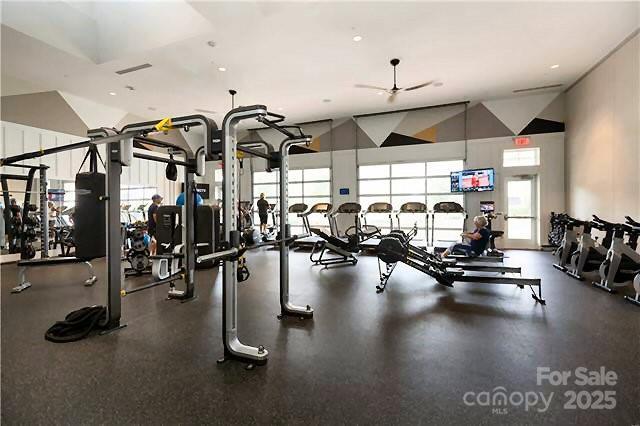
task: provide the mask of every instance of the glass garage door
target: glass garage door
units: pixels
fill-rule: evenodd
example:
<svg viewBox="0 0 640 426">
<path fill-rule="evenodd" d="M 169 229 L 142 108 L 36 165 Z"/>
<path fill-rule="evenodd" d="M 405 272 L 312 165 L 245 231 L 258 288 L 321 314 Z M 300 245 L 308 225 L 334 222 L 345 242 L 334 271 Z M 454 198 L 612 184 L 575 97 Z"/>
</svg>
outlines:
<svg viewBox="0 0 640 426">
<path fill-rule="evenodd" d="M 364 210 L 374 202 L 387 202 L 393 205 L 394 210 L 398 210 L 403 203 L 410 202 L 421 202 L 426 204 L 429 210 L 433 209 L 434 204 L 443 201 L 455 201 L 464 206 L 464 198 L 462 194 L 450 194 L 450 171 L 463 170 L 463 160 L 458 160 L 448 161 L 363 165 L 358 168 L 359 201 Z M 436 215 L 434 234 L 436 240 L 449 239 L 456 240 L 463 226 L 464 220 L 462 215 L 440 215 Z M 427 220 L 425 214 L 402 214 L 398 220 L 394 213 L 393 218 L 393 228 L 399 228 L 408 231 L 416 224 L 418 228 L 417 239 L 425 240 L 427 236 Z M 390 230 L 391 225 L 388 215 L 382 214 L 367 214 L 367 223 L 380 227 L 385 233 Z"/>
<path fill-rule="evenodd" d="M 317 203 L 326 202 L 331 203 L 331 168 L 313 168 L 311 169 L 295 169 L 289 170 L 289 197 L 288 202 L 290 206 L 297 203 L 305 203 L 309 207 Z M 253 172 L 253 197 L 254 207 L 261 193 L 265 193 L 265 197 L 269 203 L 274 204 L 279 208 L 279 174 L 275 172 Z M 295 214 L 289 214 L 289 222 L 294 234 L 303 232 L 302 220 Z M 321 215 L 311 215 L 309 218 L 311 226 L 328 227 L 328 221 Z M 256 210 L 253 218 L 256 224 L 260 222 Z M 272 221 L 271 215 L 268 222 Z"/>
</svg>

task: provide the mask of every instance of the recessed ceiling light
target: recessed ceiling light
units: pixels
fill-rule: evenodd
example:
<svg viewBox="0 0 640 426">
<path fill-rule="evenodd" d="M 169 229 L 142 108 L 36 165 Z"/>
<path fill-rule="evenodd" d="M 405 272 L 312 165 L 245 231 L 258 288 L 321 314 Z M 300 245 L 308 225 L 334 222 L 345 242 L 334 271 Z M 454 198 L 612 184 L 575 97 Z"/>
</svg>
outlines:
<svg viewBox="0 0 640 426">
<path fill-rule="evenodd" d="M 549 67 L 552 69 L 556 69 L 559 68 L 560 65 L 559 64 L 555 64 Z"/>
<path fill-rule="evenodd" d="M 109 95 L 114 96 L 116 96 L 116 93 L 114 92 L 109 92 Z"/>
<path fill-rule="evenodd" d="M 211 47 L 215 47 L 216 45 L 215 41 L 209 41 L 208 40 L 207 45 Z"/>
<path fill-rule="evenodd" d="M 360 42 L 363 38 L 362 36 L 358 35 L 357 35 L 353 37 L 353 41 L 356 42 Z"/>
<path fill-rule="evenodd" d="M 377 92 L 377 95 L 383 95 L 383 93 L 384 92 L 381 91 Z"/>
<path fill-rule="evenodd" d="M 133 86 L 127 85 L 126 84 L 125 88 L 131 91 L 133 91 L 136 89 Z"/>
<path fill-rule="evenodd" d="M 435 84 L 434 82 L 434 87 L 439 87 L 443 86 L 443 83 L 441 82 L 436 82 Z"/>
<path fill-rule="evenodd" d="M 331 102 L 331 99 L 323 99 L 322 102 L 327 103 Z"/>
<path fill-rule="evenodd" d="M 223 72 L 227 71 L 226 70 L 226 68 L 224 67 L 218 67 L 218 71 Z"/>
<path fill-rule="evenodd" d="M 148 109 L 152 111 L 156 111 L 156 108 L 154 107 L 148 107 Z"/>
<path fill-rule="evenodd" d="M 284 109 L 282 107 L 278 107 L 278 111 L 282 111 Z"/>
</svg>

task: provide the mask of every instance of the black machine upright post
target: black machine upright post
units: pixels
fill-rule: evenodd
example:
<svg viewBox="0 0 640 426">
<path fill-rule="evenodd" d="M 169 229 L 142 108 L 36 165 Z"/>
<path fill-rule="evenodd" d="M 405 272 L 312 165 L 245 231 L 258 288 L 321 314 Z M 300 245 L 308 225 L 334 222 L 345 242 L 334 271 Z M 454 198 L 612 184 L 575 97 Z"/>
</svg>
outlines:
<svg viewBox="0 0 640 426">
<path fill-rule="evenodd" d="M 185 268 L 185 291 L 181 299 L 190 299 L 194 297 L 195 291 L 194 281 L 196 245 L 195 234 L 195 220 L 196 215 L 195 200 L 196 200 L 195 193 L 196 187 L 194 179 L 194 173 L 191 167 L 185 167 L 185 183 L 184 187 L 185 201 L 185 248 L 184 252 Z"/>
<path fill-rule="evenodd" d="M 120 142 L 114 142 L 107 145 L 108 152 L 107 159 L 107 192 L 108 196 L 107 207 L 107 265 L 108 273 L 107 318 L 104 325 L 107 330 L 120 328 L 121 308 L 121 292 L 123 276 L 121 265 L 121 240 L 120 217 L 120 185 L 122 168 L 121 157 L 121 146 Z"/>
<path fill-rule="evenodd" d="M 40 163 L 39 174 L 39 201 L 40 221 L 41 243 L 41 258 L 49 258 L 48 248 L 49 250 L 49 225 L 48 214 L 47 191 L 47 178 L 46 171 L 48 167 Z"/>
</svg>

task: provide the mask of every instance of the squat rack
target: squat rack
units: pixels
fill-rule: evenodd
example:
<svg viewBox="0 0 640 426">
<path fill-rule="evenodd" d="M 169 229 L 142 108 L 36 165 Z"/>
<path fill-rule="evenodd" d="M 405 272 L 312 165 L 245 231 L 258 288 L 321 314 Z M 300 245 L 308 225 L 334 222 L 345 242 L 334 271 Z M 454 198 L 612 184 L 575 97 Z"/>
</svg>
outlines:
<svg viewBox="0 0 640 426">
<path fill-rule="evenodd" d="M 123 277 L 121 266 L 120 201 L 120 186 L 122 166 L 130 166 L 134 157 L 173 163 L 186 166 L 185 178 L 192 180 L 194 174 L 204 174 L 204 154 L 201 150 L 183 162 L 176 160 L 167 160 L 133 152 L 134 140 L 167 148 L 179 148 L 172 144 L 146 138 L 148 134 L 162 132 L 172 129 L 180 128 L 186 131 L 192 126 L 202 126 L 204 130 L 204 145 L 211 140 L 212 134 L 217 128 L 215 122 L 200 114 L 157 121 L 133 124 L 125 126 L 120 133 L 115 129 L 104 128 L 89 130 L 87 135 L 90 139 L 63 146 L 59 146 L 0 159 L 0 166 L 9 166 L 21 161 L 43 157 L 47 155 L 105 144 L 107 148 L 106 168 L 107 180 L 106 195 L 101 199 L 107 203 L 107 271 L 108 279 L 107 302 L 107 316 L 101 324 L 104 333 L 116 330 L 125 326 L 121 322 L 121 292 Z M 179 297 L 185 299 L 194 297 L 193 284 L 194 262 L 193 223 L 190 223 L 190 245 L 186 245 L 187 263 L 185 278 L 188 287 Z M 193 214 L 193 192 L 186 190 L 187 215 Z"/>
</svg>

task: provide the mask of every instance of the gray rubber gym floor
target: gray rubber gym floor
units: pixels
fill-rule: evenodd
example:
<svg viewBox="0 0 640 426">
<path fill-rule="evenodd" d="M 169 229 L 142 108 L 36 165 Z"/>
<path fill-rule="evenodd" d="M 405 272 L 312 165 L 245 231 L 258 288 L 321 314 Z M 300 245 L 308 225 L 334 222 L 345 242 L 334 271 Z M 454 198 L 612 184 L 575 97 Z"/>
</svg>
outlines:
<svg viewBox="0 0 640 426">
<path fill-rule="evenodd" d="M 69 424 L 178 424 L 212 423 L 343 424 L 349 423 L 406 424 L 535 424 L 640 424 L 639 389 L 640 309 L 615 296 L 574 280 L 552 268 L 552 254 L 539 252 L 509 252 L 508 264 L 523 264 L 528 276 L 542 276 L 546 308 L 534 302 L 528 289 L 480 284 L 457 284 L 452 290 L 438 285 L 425 275 L 399 264 L 384 295 L 376 295 L 377 259 L 363 255 L 357 266 L 326 270 L 311 266 L 306 253 L 292 253 L 292 299 L 297 304 L 311 304 L 316 311 L 313 321 L 278 320 L 277 252 L 265 251 L 250 254 L 251 279 L 239 286 L 239 335 L 244 344 L 263 344 L 271 351 L 268 364 L 249 372 L 239 363 L 215 364 L 221 353 L 221 282 L 216 270 L 197 272 L 197 300 L 184 304 L 164 300 L 166 286 L 128 296 L 123 301 L 123 321 L 129 326 L 115 333 L 64 345 L 44 341 L 44 331 L 74 308 L 105 302 L 104 262 L 95 263 L 100 281 L 92 288 L 83 287 L 84 269 L 77 264 L 29 271 L 34 286 L 21 294 L 9 294 L 17 279 L 16 265 L 2 266 L 2 424 L 62 423 Z M 619 376 L 615 386 L 576 386 L 571 378 L 567 386 L 536 385 L 536 369 L 573 370 L 582 366 L 594 371 L 602 366 Z M 615 390 L 615 409 L 565 409 L 566 391 L 586 391 L 595 402 L 595 391 Z M 493 406 L 464 404 L 485 391 L 493 395 L 501 385 L 514 404 Z M 515 392 L 554 393 L 549 408 L 542 413 L 543 402 L 526 410 Z"/>
</svg>

